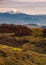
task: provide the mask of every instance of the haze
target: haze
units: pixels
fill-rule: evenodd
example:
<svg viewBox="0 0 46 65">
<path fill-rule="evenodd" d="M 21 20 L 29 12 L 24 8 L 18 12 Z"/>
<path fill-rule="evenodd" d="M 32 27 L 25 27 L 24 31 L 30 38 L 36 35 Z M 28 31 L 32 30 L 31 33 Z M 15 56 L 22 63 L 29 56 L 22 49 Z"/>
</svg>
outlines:
<svg viewBox="0 0 46 65">
<path fill-rule="evenodd" d="M 0 0 L 0 12 L 4 12 L 8 10 L 9 11 L 10 10 L 14 10 L 16 13 L 16 11 L 20 11 L 28 14 L 46 14 L 46 0 Z"/>
</svg>

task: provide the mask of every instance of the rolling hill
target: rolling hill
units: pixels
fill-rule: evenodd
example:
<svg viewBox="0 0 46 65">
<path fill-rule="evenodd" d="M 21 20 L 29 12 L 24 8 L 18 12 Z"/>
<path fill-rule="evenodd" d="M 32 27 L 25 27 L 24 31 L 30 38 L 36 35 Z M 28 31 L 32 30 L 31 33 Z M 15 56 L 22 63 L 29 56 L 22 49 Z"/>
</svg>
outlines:
<svg viewBox="0 0 46 65">
<path fill-rule="evenodd" d="M 39 25 L 35 24 L 28 24 L 26 25 L 25 23 L 25 27 L 26 26 L 29 28 L 41 28 Z"/>
<path fill-rule="evenodd" d="M 0 24 L 0 65 L 46 65 L 46 29 L 39 28 L 35 29 L 37 28 L 33 28 L 31 29 L 25 26 L 21 25 L 5 24 Z M 35 26 L 37 27 L 36 23 L 35 25 L 33 24 L 28 24 L 30 27 L 30 25 Z"/>
<path fill-rule="evenodd" d="M 5 46 L 5 48 L 2 44 L 2 47 L 0 44 L 0 65 L 46 65 L 46 55 L 44 54 L 40 54 L 32 51 L 26 50 L 25 52 L 22 50 L 23 51 L 19 50 L 20 51 L 16 50 L 18 51 L 14 50 L 14 48 L 12 48 Z"/>
<path fill-rule="evenodd" d="M 7 12 L 3 13 L 0 12 L 0 24 L 3 23 L 18 24 L 39 24 L 37 25 L 42 24 L 46 24 L 46 15 L 30 15 L 23 13 L 14 13 L 14 15 L 11 11 L 11 13 Z"/>
</svg>

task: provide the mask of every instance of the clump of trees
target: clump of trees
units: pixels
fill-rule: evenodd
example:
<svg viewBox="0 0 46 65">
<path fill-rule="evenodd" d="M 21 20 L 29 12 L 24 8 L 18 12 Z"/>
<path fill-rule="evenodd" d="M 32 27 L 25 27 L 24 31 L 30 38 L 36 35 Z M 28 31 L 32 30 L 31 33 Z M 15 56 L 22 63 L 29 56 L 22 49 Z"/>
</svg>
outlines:
<svg viewBox="0 0 46 65">
<path fill-rule="evenodd" d="M 7 24 L 4 24 L 0 25 L 0 33 L 10 33 L 14 32 L 16 36 L 20 36 L 29 35 L 31 34 L 31 29 L 27 28 L 26 26 L 20 25 Z"/>
<path fill-rule="evenodd" d="M 0 27 L 0 33 L 11 33 L 16 31 L 16 25 L 10 24 L 1 24 Z"/>
<path fill-rule="evenodd" d="M 15 33 L 16 36 L 20 36 L 31 35 L 31 31 L 32 33 L 31 29 L 30 29 L 25 26 L 20 26 L 22 25 L 18 26 L 17 25 L 17 29 Z"/>
<path fill-rule="evenodd" d="M 43 37 L 46 37 L 46 29 L 43 29 Z"/>
<path fill-rule="evenodd" d="M 36 29 L 38 28 L 34 29 L 30 29 L 27 27 L 23 25 L 19 25 L 9 24 L 0 24 L 0 33 L 15 33 L 14 36 L 17 35 L 15 36 L 20 36 L 31 35 L 36 37 L 41 36 L 46 37 L 46 29 L 40 29 L 42 28 Z"/>
</svg>

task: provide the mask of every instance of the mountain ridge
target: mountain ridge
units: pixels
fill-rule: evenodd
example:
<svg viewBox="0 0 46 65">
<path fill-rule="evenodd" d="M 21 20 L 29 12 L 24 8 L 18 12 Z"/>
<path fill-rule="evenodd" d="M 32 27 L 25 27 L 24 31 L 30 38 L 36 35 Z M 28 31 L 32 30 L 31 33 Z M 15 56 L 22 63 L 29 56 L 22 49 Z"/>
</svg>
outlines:
<svg viewBox="0 0 46 65">
<path fill-rule="evenodd" d="M 2 23 L 6 23 L 19 24 L 36 24 L 41 25 L 42 23 L 42 25 L 45 24 L 46 24 L 46 15 L 29 15 L 24 13 L 18 12 L 20 13 L 14 13 L 13 10 L 10 14 L 10 12 L 6 12 L 4 13 L 0 12 L 0 25 Z M 11 15 L 11 13 L 12 13 L 12 14 Z"/>
</svg>

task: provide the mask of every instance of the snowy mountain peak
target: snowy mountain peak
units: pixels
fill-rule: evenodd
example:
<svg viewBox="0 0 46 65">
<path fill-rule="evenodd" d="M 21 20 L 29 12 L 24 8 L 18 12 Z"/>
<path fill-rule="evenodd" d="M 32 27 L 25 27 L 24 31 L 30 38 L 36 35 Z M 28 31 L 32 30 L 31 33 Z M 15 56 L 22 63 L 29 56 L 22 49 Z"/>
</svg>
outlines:
<svg viewBox="0 0 46 65">
<path fill-rule="evenodd" d="M 3 8 L 5 9 L 0 9 L 0 13 L 6 13 L 4 12 L 14 13 L 18 10 L 17 9 L 11 8 Z"/>
<path fill-rule="evenodd" d="M 17 11 L 14 10 L 10 10 L 12 11 L 8 11 L 4 13 L 15 14 L 19 14 L 23 12 L 19 11 L 15 10 Z"/>
<path fill-rule="evenodd" d="M 17 12 L 13 10 L 10 11 L 5 12 L 7 13 L 14 14 Z"/>
</svg>

